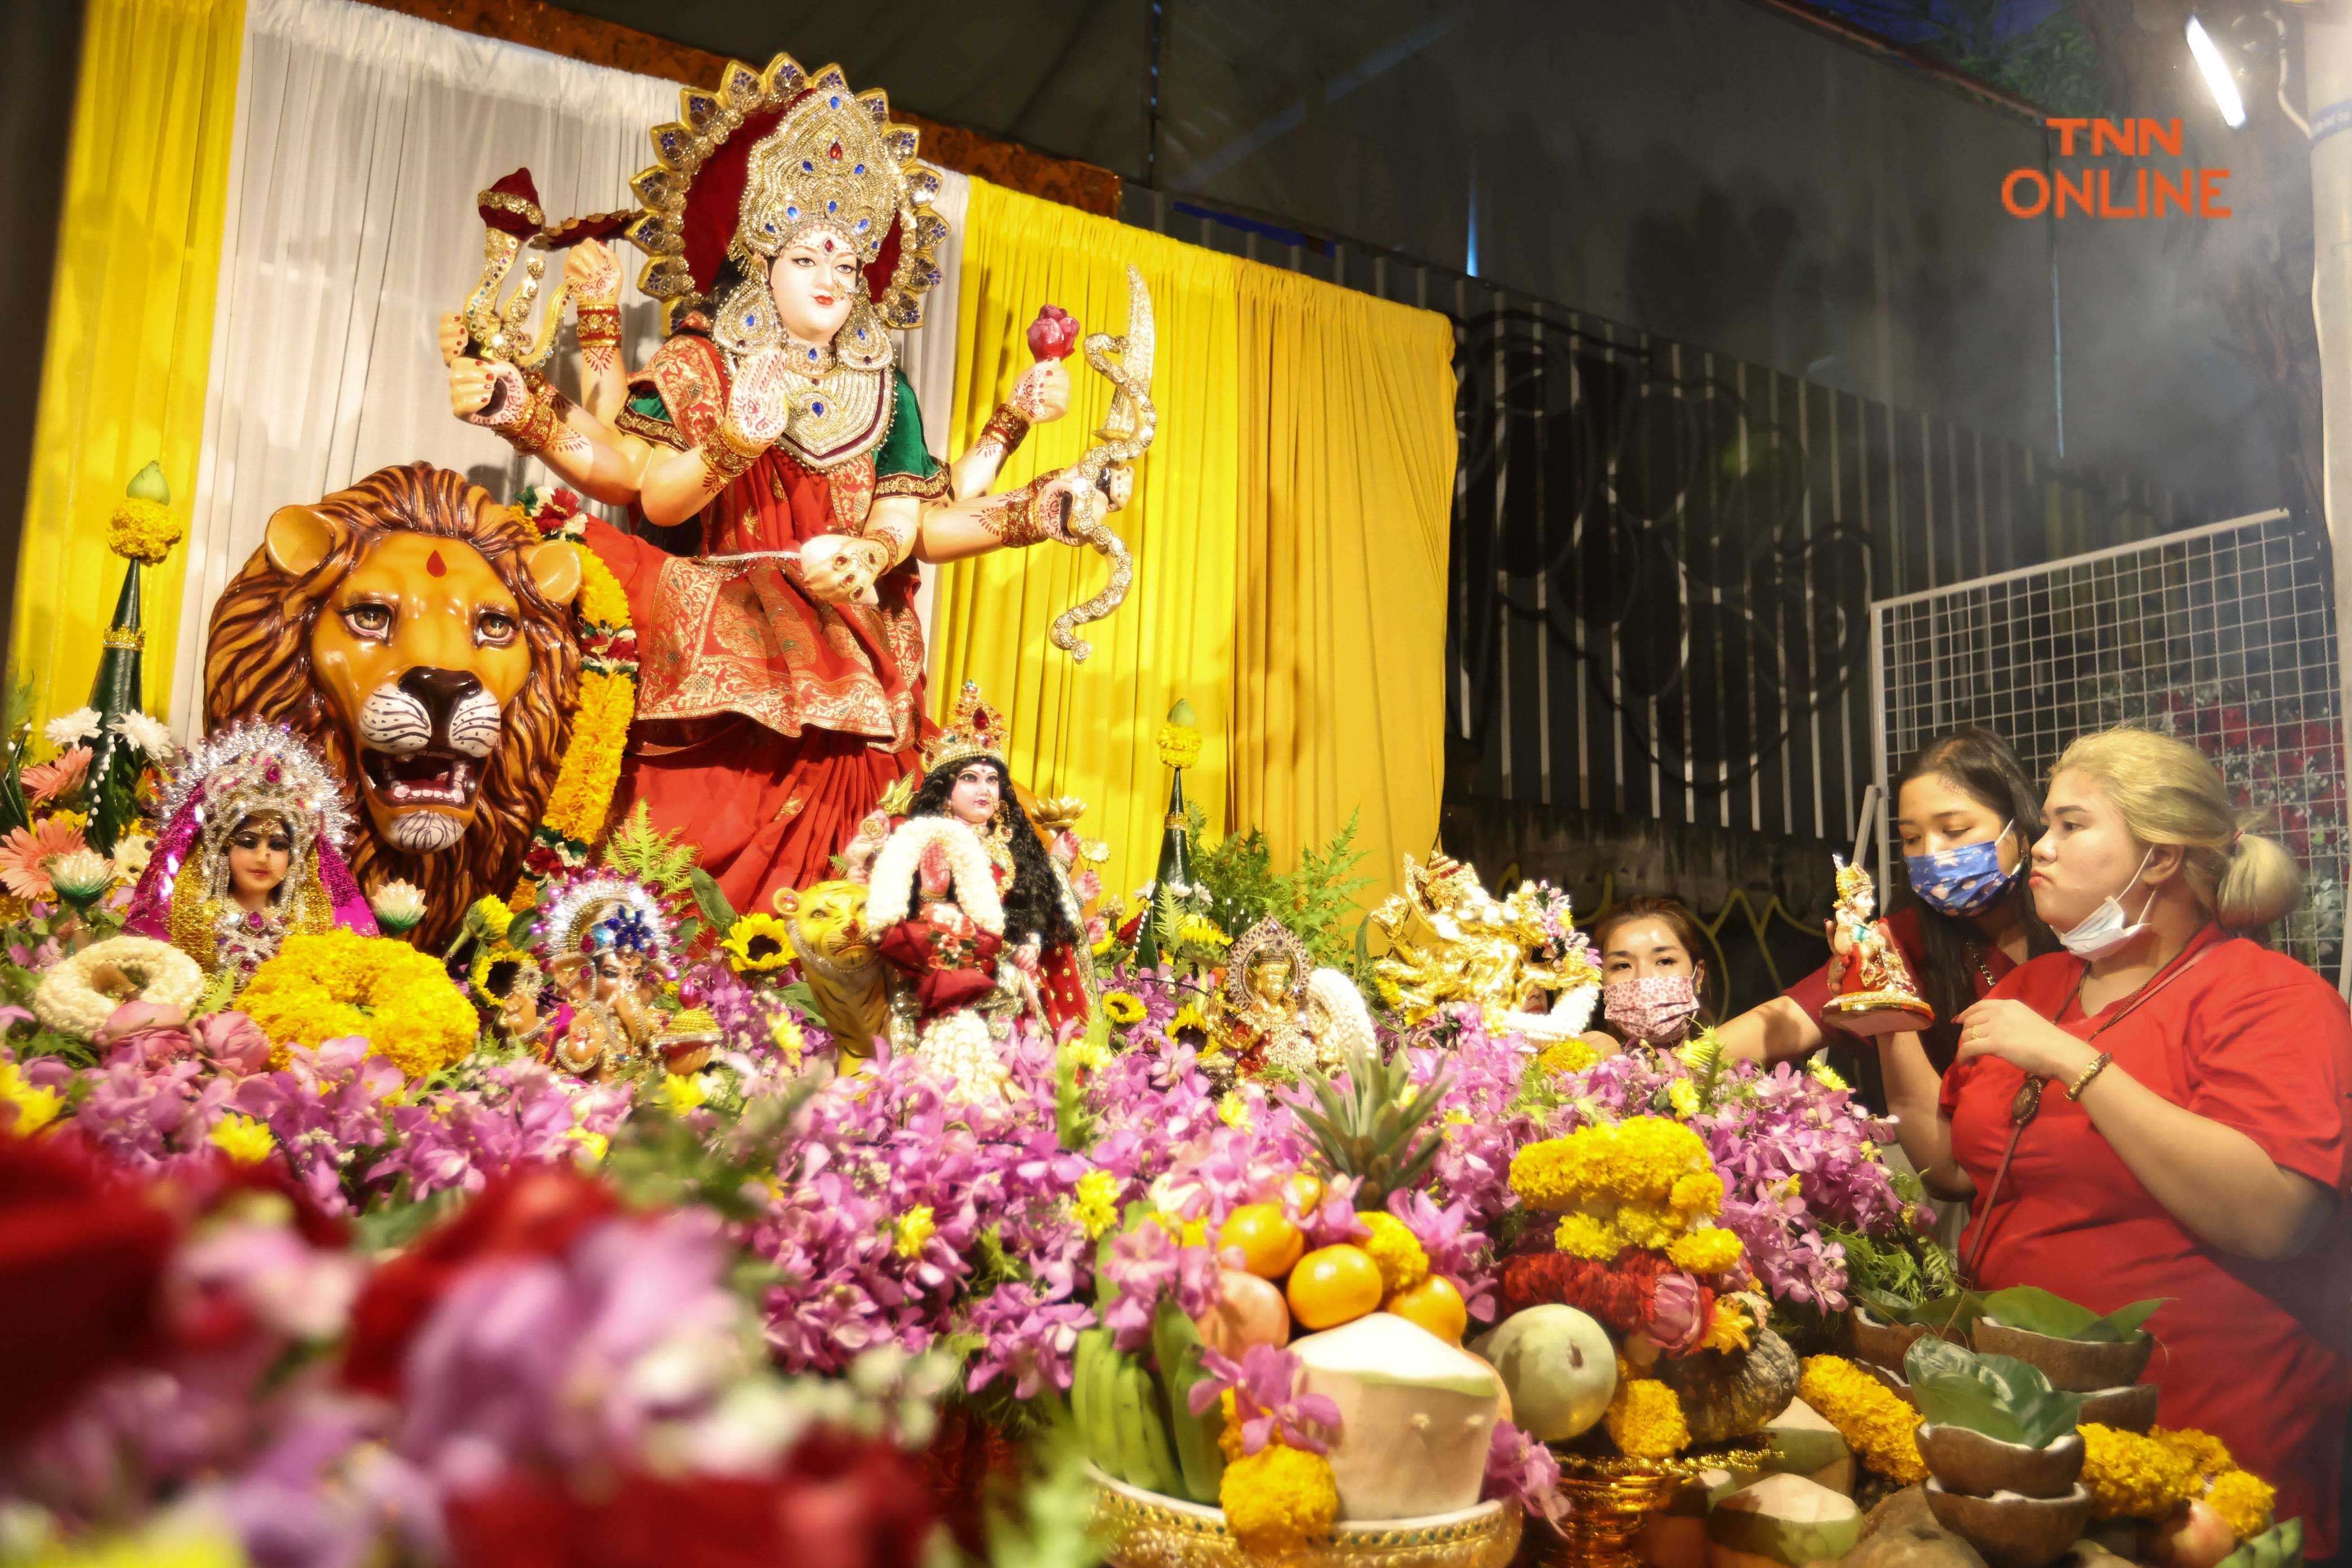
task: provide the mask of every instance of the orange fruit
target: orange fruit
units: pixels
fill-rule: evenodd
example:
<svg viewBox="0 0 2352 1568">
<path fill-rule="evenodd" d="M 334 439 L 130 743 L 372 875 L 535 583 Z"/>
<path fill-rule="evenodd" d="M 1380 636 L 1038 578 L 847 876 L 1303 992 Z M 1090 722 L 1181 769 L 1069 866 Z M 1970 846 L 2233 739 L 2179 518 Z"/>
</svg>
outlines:
<svg viewBox="0 0 2352 1568">
<path fill-rule="evenodd" d="M 1384 1304 L 1384 1310 L 1416 1324 L 1449 1344 L 1458 1344 L 1468 1325 L 1467 1304 L 1450 1279 L 1433 1272 L 1415 1285 L 1391 1295 Z"/>
<path fill-rule="evenodd" d="M 1245 1272 L 1265 1279 L 1277 1279 L 1289 1271 L 1305 1252 L 1305 1238 L 1299 1227 L 1286 1216 L 1279 1203 L 1260 1203 L 1240 1205 L 1231 1212 L 1218 1236 L 1218 1249 L 1239 1248 L 1243 1258 L 1241 1266 Z"/>
<path fill-rule="evenodd" d="M 1300 1212 L 1309 1212 L 1322 1202 L 1326 1190 L 1324 1183 L 1318 1177 L 1303 1171 L 1295 1173 L 1285 1182 L 1284 1195 Z"/>
<path fill-rule="evenodd" d="M 1291 1271 L 1286 1291 L 1289 1307 L 1301 1324 L 1312 1331 L 1328 1329 L 1368 1314 L 1381 1307 L 1383 1284 L 1376 1263 L 1363 1248 L 1345 1243 L 1319 1248 L 1304 1256 Z"/>
</svg>

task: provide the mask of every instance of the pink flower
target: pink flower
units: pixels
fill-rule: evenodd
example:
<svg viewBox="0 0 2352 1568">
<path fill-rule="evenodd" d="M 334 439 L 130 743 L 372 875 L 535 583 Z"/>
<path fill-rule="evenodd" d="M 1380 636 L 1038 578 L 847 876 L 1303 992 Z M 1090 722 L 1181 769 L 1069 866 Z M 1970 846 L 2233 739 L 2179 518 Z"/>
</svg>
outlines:
<svg viewBox="0 0 2352 1568">
<path fill-rule="evenodd" d="M 1507 1421 L 1498 1421 L 1493 1428 L 1481 1495 L 1482 1499 L 1516 1498 L 1528 1514 L 1547 1520 L 1556 1530 L 1566 1511 L 1566 1500 L 1558 1488 L 1558 1461 L 1549 1449 Z"/>
<path fill-rule="evenodd" d="M 258 1073 L 268 1068 L 272 1050 L 271 1043 L 257 1024 L 240 1011 L 229 1010 L 205 1016 L 194 1024 L 197 1048 L 223 1069 L 241 1075 Z"/>
<path fill-rule="evenodd" d="M 80 784 L 85 776 L 92 753 L 87 746 L 77 745 L 50 762 L 27 767 L 23 770 L 21 781 L 29 800 L 35 803 L 47 803 L 70 791 Z"/>
<path fill-rule="evenodd" d="M 113 1059 L 145 1067 L 167 1061 L 191 1054 L 196 1047 L 196 1038 L 188 1026 L 186 1012 L 178 1006 L 134 1001 L 119 1005 L 94 1037 L 93 1044 L 103 1053 L 114 1052 Z"/>
<path fill-rule="evenodd" d="M 1202 1347 L 1202 1364 L 1208 1375 L 1194 1384 L 1187 1401 L 1193 1414 L 1203 1414 L 1229 1390 L 1234 1396 L 1234 1417 L 1242 1423 L 1244 1453 L 1255 1455 L 1271 1441 L 1320 1455 L 1339 1437 L 1341 1416 L 1339 1405 L 1326 1395 L 1297 1391 L 1300 1363 L 1294 1352 L 1261 1343 L 1248 1347 L 1238 1363 L 1213 1348 Z"/>
<path fill-rule="evenodd" d="M 12 894 L 22 899 L 49 900 L 56 896 L 45 864 L 50 859 L 87 847 L 81 829 L 49 817 L 29 828 L 14 828 L 0 844 L 0 883 Z"/>
<path fill-rule="evenodd" d="M 1707 1313 L 1701 1312 L 1702 1289 L 1690 1276 L 1677 1271 L 1661 1274 L 1655 1283 L 1652 1314 L 1645 1331 L 1660 1349 L 1670 1354 L 1684 1354 L 1697 1342 L 1707 1328 Z"/>
</svg>

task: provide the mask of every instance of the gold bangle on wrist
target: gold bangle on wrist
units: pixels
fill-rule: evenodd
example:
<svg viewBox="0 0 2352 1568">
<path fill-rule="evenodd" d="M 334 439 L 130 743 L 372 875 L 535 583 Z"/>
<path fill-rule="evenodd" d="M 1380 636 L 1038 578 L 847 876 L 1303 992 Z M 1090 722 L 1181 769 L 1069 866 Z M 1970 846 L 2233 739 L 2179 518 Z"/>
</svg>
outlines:
<svg viewBox="0 0 2352 1568">
<path fill-rule="evenodd" d="M 761 455 L 763 448 L 753 446 L 735 433 L 723 418 L 714 430 L 711 438 L 701 445 L 701 456 L 713 475 L 730 481 L 749 469 Z"/>
<path fill-rule="evenodd" d="M 2101 1052 L 2073 1081 L 2064 1093 L 2069 1101 L 2077 1101 L 2090 1084 L 2112 1061 L 2112 1053 Z"/>
<path fill-rule="evenodd" d="M 999 405 L 984 426 L 977 445 L 994 444 L 1001 447 L 1005 457 L 1010 457 L 1020 446 L 1030 430 L 1032 422 L 1010 403 Z"/>
<path fill-rule="evenodd" d="M 521 372 L 527 397 L 521 415 L 500 431 L 517 450 L 530 457 L 544 453 L 561 426 L 567 402 L 548 382 L 532 371 Z"/>
<path fill-rule="evenodd" d="M 621 335 L 621 314 L 617 306 L 596 306 L 583 304 L 575 308 L 575 331 L 578 342 L 583 348 L 614 345 Z"/>
</svg>

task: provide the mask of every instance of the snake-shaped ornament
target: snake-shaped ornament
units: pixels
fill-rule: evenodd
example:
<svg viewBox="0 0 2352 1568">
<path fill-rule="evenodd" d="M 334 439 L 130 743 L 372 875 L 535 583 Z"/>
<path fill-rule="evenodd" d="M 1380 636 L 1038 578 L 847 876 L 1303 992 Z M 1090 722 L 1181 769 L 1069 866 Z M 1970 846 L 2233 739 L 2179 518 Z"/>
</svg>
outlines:
<svg viewBox="0 0 2352 1568">
<path fill-rule="evenodd" d="M 1133 476 L 1129 465 L 1144 456 L 1156 434 L 1157 415 L 1150 396 L 1154 352 L 1154 325 L 1150 300 L 1140 270 L 1129 267 L 1130 314 L 1126 334 L 1089 333 L 1082 345 L 1088 363 L 1114 384 L 1111 405 L 1094 445 L 1071 470 L 1071 510 L 1064 523 L 1069 536 L 1091 546 L 1111 563 L 1111 577 L 1102 591 L 1063 612 L 1053 622 L 1049 635 L 1054 645 L 1081 663 L 1090 655 L 1093 644 L 1076 635 L 1077 626 L 1105 618 L 1121 605 L 1133 580 L 1133 561 L 1123 541 L 1108 526 L 1107 514 L 1124 509 L 1133 495 Z"/>
</svg>

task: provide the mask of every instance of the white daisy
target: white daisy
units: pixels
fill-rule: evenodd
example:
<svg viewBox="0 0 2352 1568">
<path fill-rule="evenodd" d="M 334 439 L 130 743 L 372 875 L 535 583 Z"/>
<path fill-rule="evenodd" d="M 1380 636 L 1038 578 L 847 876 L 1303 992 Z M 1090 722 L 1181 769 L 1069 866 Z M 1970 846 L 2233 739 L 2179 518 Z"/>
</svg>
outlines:
<svg viewBox="0 0 2352 1568">
<path fill-rule="evenodd" d="M 127 879 L 135 879 L 144 869 L 152 855 L 152 840 L 144 834 L 130 834 L 117 841 L 113 858 L 118 872 Z"/>
<path fill-rule="evenodd" d="M 151 760 L 161 761 L 168 757 L 174 748 L 168 728 L 163 722 L 141 711 L 133 710 L 123 713 L 113 720 L 109 727 L 112 732 L 123 738 Z"/>
<path fill-rule="evenodd" d="M 60 752 L 99 734 L 100 716 L 93 708 L 84 707 L 47 721 L 43 734 Z"/>
</svg>

